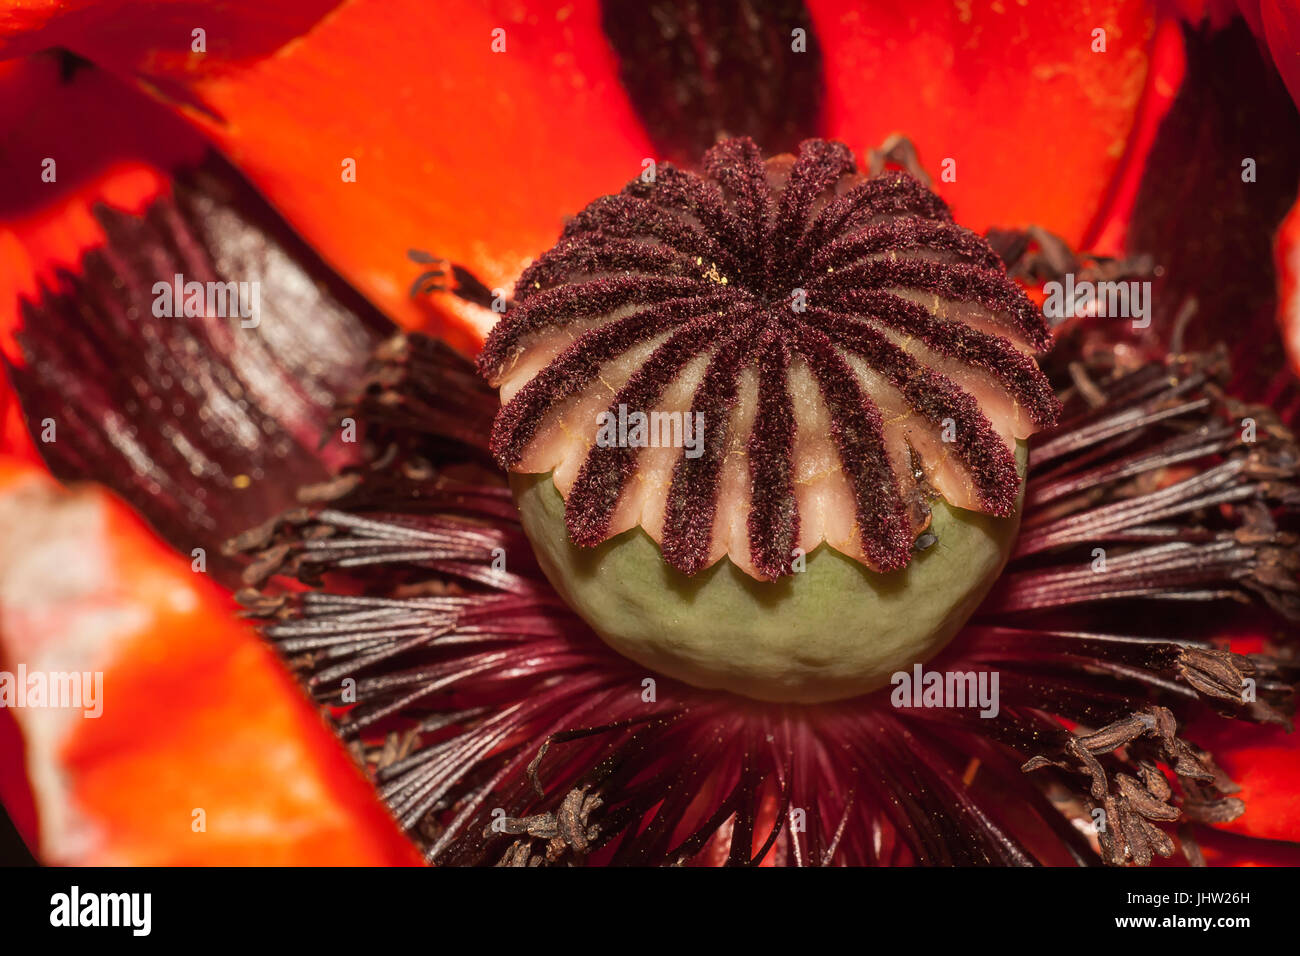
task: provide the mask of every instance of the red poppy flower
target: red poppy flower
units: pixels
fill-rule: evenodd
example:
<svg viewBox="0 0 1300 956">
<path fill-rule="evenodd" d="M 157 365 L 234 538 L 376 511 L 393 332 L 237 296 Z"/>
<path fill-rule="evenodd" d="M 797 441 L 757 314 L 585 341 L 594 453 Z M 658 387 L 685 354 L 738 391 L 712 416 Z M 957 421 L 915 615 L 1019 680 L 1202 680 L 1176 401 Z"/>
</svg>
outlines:
<svg viewBox="0 0 1300 956">
<path fill-rule="evenodd" d="M 427 5 L 402 3 L 255 5 L 40 4 L 0 13 L 0 116 L 13 175 L 0 184 L 0 337 L 9 381 L 0 396 L 0 667 L 104 675 L 101 717 L 41 706 L 0 708 L 0 798 L 33 852 L 46 862 L 996 864 L 1300 862 L 1293 711 L 1300 461 L 1292 431 L 1300 411 L 1296 277 L 1297 85 L 1294 11 L 1282 4 L 1048 6 L 783 2 L 774 5 L 610 2 Z M 1007 565 L 916 666 L 1000 677 L 995 713 L 898 703 L 888 689 L 773 702 L 736 676 L 613 651 L 544 548 L 535 556 L 493 452 L 513 467 L 557 403 L 596 375 L 592 334 L 636 304 L 645 323 L 683 319 L 655 306 L 674 289 L 754 331 L 753 343 L 716 321 L 681 339 L 683 360 L 736 344 L 732 383 L 757 343 L 808 362 L 829 411 L 821 438 L 854 489 L 908 477 L 859 452 L 898 434 L 874 409 L 888 391 L 980 430 L 949 479 L 915 465 L 952 502 L 966 477 L 972 510 L 1022 513 Z M 724 558 L 718 548 L 727 474 L 711 450 L 660 510 L 664 574 L 747 567 L 754 579 L 788 576 L 792 490 L 773 498 L 791 453 L 751 439 L 746 467 L 772 476 Z M 860 562 L 897 574 L 947 529 L 859 493 Z M 586 443 L 567 528 L 597 544 L 614 531 L 636 455 L 590 455 Z M 998 408 L 1037 409 L 1022 507 L 1014 459 L 997 454 Z M 808 263 L 814 312 L 799 326 L 757 320 Z M 481 363 L 497 384 L 521 360 L 532 392 L 500 409 L 470 361 L 497 327 Z M 757 399 L 759 436 L 793 435 L 801 402 Z M 1121 320 L 1072 293 L 1102 283 L 1138 290 Z M 850 352 L 884 377 L 843 400 L 842 384 Z M 580 308 L 615 273 L 626 281 L 590 328 Z M 958 303 L 963 330 L 931 322 L 925 297 Z M 1021 347 L 987 330 L 1002 312 L 1023 318 Z M 725 396 L 728 362 L 694 396 Z M 644 355 L 621 372 L 653 384 Z M 779 396 L 783 364 L 758 391 Z M 890 333 L 852 324 L 861 308 Z M 1049 344 L 1040 375 L 1025 355 Z"/>
</svg>

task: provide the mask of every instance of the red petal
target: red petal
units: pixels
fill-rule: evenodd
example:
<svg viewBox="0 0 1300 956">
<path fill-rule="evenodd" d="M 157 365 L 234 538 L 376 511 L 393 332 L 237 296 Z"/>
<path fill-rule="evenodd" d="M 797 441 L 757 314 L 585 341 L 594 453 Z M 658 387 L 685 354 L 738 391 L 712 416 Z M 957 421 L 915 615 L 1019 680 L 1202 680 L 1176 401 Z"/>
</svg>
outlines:
<svg viewBox="0 0 1300 956">
<path fill-rule="evenodd" d="M 309 31 L 323 16 L 340 4 L 340 0 L 282 0 L 274 4 L 223 2 L 216 10 L 210 0 L 171 0 L 165 3 L 125 3 L 96 0 L 32 0 L 0 9 L 0 57 L 16 57 L 60 46 L 75 49 L 87 44 L 95 47 L 100 63 L 130 71 L 139 69 L 157 79 L 191 73 L 201 61 L 205 69 L 230 69 L 274 53 L 280 46 Z M 203 28 L 205 52 L 194 51 L 194 30 Z"/>
<path fill-rule="evenodd" d="M 1205 827 L 1197 827 L 1195 837 L 1208 866 L 1218 867 L 1235 866 L 1274 866 L 1293 867 L 1300 866 L 1300 844 L 1254 839 Z"/>
<path fill-rule="evenodd" d="M 1282 222 L 1276 241 L 1275 252 L 1278 277 L 1278 318 L 1291 369 L 1300 375 L 1300 203 L 1296 203 Z"/>
<path fill-rule="evenodd" d="M 64 84 L 58 58 L 46 55 L 24 61 L 0 62 L 0 127 L 6 131 L 5 159 L 11 174 L 0 178 L 0 351 L 13 361 L 19 352 L 12 337 L 20 322 L 19 297 L 35 298 L 41 285 L 51 286 L 58 268 L 74 268 L 82 252 L 104 242 L 102 231 L 90 212 L 96 202 L 135 212 L 166 188 L 165 165 L 200 156 L 204 146 L 200 138 L 165 110 L 142 97 L 128 119 L 120 108 L 125 90 L 104 78 Z M 39 460 L 4 371 L 0 368 L 0 453 L 35 461 Z M 44 181 L 45 159 L 54 159 L 54 182 Z"/>
<path fill-rule="evenodd" d="M 1186 57 L 1182 28 L 1176 21 L 1166 20 L 1159 25 L 1152 47 L 1150 71 L 1138 110 L 1129 144 L 1117 175 L 1089 231 L 1086 248 L 1096 254 L 1121 257 L 1125 254 L 1128 228 L 1146 167 L 1146 160 L 1155 142 L 1162 122 L 1172 106 L 1185 73 Z"/>
<path fill-rule="evenodd" d="M 322 442 L 333 430 L 333 398 L 355 389 L 377 336 L 387 334 L 388 323 L 318 260 L 225 164 L 208 161 L 199 172 L 178 169 L 175 183 L 155 165 L 133 160 L 134 169 L 119 173 L 124 161 L 177 131 L 195 154 L 207 150 L 174 116 L 99 69 L 79 70 L 64 82 L 49 58 L 29 71 L 38 101 L 53 115 L 95 110 L 89 142 L 70 142 L 69 132 L 51 131 L 44 116 L 23 115 L 7 127 L 27 188 L 13 187 L 1 242 L 12 248 L 4 269 L 6 324 L 17 324 L 22 299 L 21 357 L 9 376 L 46 464 L 62 479 L 96 479 L 119 493 L 182 554 L 200 545 L 213 552 L 212 572 L 218 573 L 220 542 L 296 503 L 295 488 L 327 478 L 329 467 L 353 457 L 347 442 Z M 257 284 L 266 294 L 252 329 L 231 331 L 230 323 L 198 316 L 157 317 L 155 279 L 181 274 Z M 56 183 L 42 182 L 40 157 L 48 149 L 59 157 Z M 232 265 L 222 248 L 239 248 L 242 265 Z M 105 202 L 132 210 L 124 213 L 90 204 Z M 57 428 L 57 441 L 48 442 L 46 422 Z M 106 190 L 139 187 L 119 198 Z"/>
<path fill-rule="evenodd" d="M 5 372 L 0 369 L 0 454 L 30 463 L 36 463 L 40 460 L 22 416 L 19 404 Z"/>
<path fill-rule="evenodd" d="M 198 160 L 205 147 L 201 139 L 168 112 L 104 76 L 78 77 L 78 82 L 62 82 L 58 58 L 47 56 L 0 64 L 0 127 L 6 131 L 5 162 L 14 173 L 0 178 L 0 349 L 13 359 L 18 353 L 12 336 L 20 320 L 19 298 L 36 299 L 41 285 L 54 286 L 57 269 L 74 269 L 83 251 L 104 243 L 104 233 L 90 212 L 97 202 L 135 213 L 166 189 L 169 178 L 164 170 L 177 163 Z M 45 181 L 46 160 L 53 160 L 54 182 Z M 128 112 L 122 109 L 123 96 L 136 101 Z"/>
<path fill-rule="evenodd" d="M 616 66 L 600 27 L 596 0 L 540 3 L 385 1 L 344 4 L 295 41 L 248 66 L 232 66 L 228 59 L 188 58 L 185 72 L 146 49 L 131 47 L 132 65 L 100 35 L 62 22 L 61 41 L 91 60 L 165 76 L 170 88 L 183 83 L 185 99 L 207 111 L 186 110 L 323 256 L 393 318 L 411 327 L 441 319 L 441 331 L 462 348 L 475 349 L 494 316 L 447 302 L 411 301 L 407 289 L 421 270 L 405 257 L 413 247 L 464 264 L 493 288 L 509 289 L 526 261 L 552 245 L 565 220 L 594 196 L 615 190 L 642 171 L 642 159 L 655 156 L 617 79 Z M 125 21 L 139 21 L 152 5 L 116 10 Z M 504 30 L 506 52 L 493 53 L 493 30 Z M 356 182 L 343 181 L 343 163 L 355 160 Z M 266 39 L 284 39 L 272 20 Z M 250 4 L 244 10 L 267 11 L 275 4 Z"/>
<path fill-rule="evenodd" d="M 1275 63 L 1294 100 L 1300 104 L 1300 10 L 1293 2 L 1282 2 L 1278 0 L 1263 0 L 1260 6 L 1263 33 Z"/>
<path fill-rule="evenodd" d="M 30 846 L 46 861 L 164 863 L 414 863 L 418 858 L 297 685 L 255 634 L 235 622 L 228 598 L 159 544 L 122 505 L 101 492 L 55 493 L 47 479 L 38 483 L 51 515 L 79 505 L 93 519 L 65 529 L 74 541 L 43 534 L 40 548 L 61 547 L 74 556 L 99 555 L 96 567 L 113 569 L 81 603 L 74 600 L 82 581 L 54 580 L 24 598 L 0 582 L 0 668 L 55 654 L 66 669 L 103 669 L 109 704 L 102 719 L 60 723 L 56 710 L 6 710 L 0 734 L 0 795 Z M 136 213 L 170 189 L 169 167 L 199 158 L 207 145 L 172 114 L 101 73 L 80 73 L 63 83 L 57 58 L 42 57 L 0 64 L 0 123 L 6 131 L 6 159 L 17 174 L 0 178 L 0 342 L 12 359 L 20 300 L 56 283 L 57 269 L 75 270 L 83 252 L 102 246 L 106 239 L 90 208 L 98 202 Z M 3 481 L 38 481 L 34 450 L 7 382 L 0 382 L 0 451 L 23 453 L 5 460 Z M 31 573 L 35 556 L 0 543 L 0 556 L 23 554 L 8 567 Z M 208 833 L 194 834 L 189 823 L 195 806 L 208 810 Z M 40 177 L 44 157 L 56 158 L 57 179 L 50 184 Z M 16 533 L 12 513 L 0 525 L 0 536 Z M 50 572 L 77 568 L 74 559 Z M 38 606 L 41 592 L 54 605 Z"/>
<path fill-rule="evenodd" d="M 1145 83 L 1155 20 L 1147 5 L 1130 3 L 969 4 L 924 0 L 905 5 L 809 0 L 827 68 L 827 133 L 860 151 L 874 147 L 896 131 L 909 136 L 961 223 L 977 229 L 1038 223 L 1079 247 L 1124 154 Z M 1093 29 L 1106 30 L 1106 53 L 1092 53 Z M 956 181 L 940 181 L 943 160 L 956 160 Z"/>
<path fill-rule="evenodd" d="M 1300 842 L 1300 736 L 1277 727 L 1267 727 L 1211 718 L 1191 724 L 1187 737 L 1209 751 L 1228 777 L 1242 788 L 1237 795 L 1246 803 L 1246 812 L 1237 820 L 1219 827 L 1223 830 L 1263 839 Z"/>
<path fill-rule="evenodd" d="M 20 837 L 29 848 L 38 845 L 38 827 L 36 806 L 26 773 L 24 747 L 21 730 L 10 708 L 0 708 L 0 801 Z"/>
<path fill-rule="evenodd" d="M 94 487 L 66 492 L 32 469 L 0 464 L 0 657 L 6 670 L 103 672 L 102 715 L 92 719 L 79 710 L 19 706 L 13 712 L 26 741 L 26 762 L 40 817 L 39 843 L 32 848 L 44 862 L 83 864 L 365 865 L 419 862 L 412 845 L 402 836 L 363 776 L 272 652 L 250 628 L 234 620 L 228 597 L 165 548 L 118 502 Z M 204 810 L 206 829 L 195 829 L 196 810 Z"/>
</svg>

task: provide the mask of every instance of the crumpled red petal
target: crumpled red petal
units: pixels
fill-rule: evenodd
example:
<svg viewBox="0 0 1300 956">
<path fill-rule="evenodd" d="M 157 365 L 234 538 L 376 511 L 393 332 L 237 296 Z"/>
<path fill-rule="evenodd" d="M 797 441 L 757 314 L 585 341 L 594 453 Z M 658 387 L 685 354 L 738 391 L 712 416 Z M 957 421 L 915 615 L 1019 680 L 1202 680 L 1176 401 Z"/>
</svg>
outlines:
<svg viewBox="0 0 1300 956">
<path fill-rule="evenodd" d="M 0 796 L 28 845 L 47 863 L 391 863 L 417 860 L 309 702 L 255 635 L 235 621 L 230 601 L 185 558 L 177 558 L 104 492 L 56 493 L 44 471 L 15 396 L 5 380 L 0 383 L 0 445 L 6 476 L 35 483 L 52 516 L 78 502 L 95 519 L 76 528 L 76 541 L 60 545 L 74 557 L 94 553 L 123 580 L 105 579 L 83 606 L 73 600 L 74 585 L 50 571 L 47 580 L 0 588 L 0 666 L 8 669 L 52 653 L 69 669 L 105 668 L 110 707 L 103 719 L 59 724 L 51 710 L 4 709 L 0 737 Z M 8 360 L 21 362 L 16 341 L 23 307 L 80 275 L 84 255 L 100 256 L 106 246 L 104 207 L 125 218 L 172 196 L 171 167 L 196 161 L 207 146 L 169 111 L 99 71 L 76 69 L 69 77 L 55 56 L 0 63 L 0 124 L 6 132 L 6 159 L 28 174 L 0 178 L 0 343 Z M 190 812 L 199 805 L 210 812 L 209 840 L 190 831 Z M 24 510 L 9 508 L 0 524 L 0 538 L 16 534 Z M 126 376 L 122 373 L 83 378 L 77 387 L 106 387 Z M 41 181 L 42 158 L 55 157 L 56 181 Z M 64 408 L 57 412 L 65 449 L 73 439 Z M 21 566 L 33 555 L 1 544 L 0 555 L 22 555 Z M 292 495 L 292 480 L 280 492 Z"/>
<path fill-rule="evenodd" d="M 364 865 L 414 863 L 419 859 L 322 719 L 270 650 L 246 625 L 234 619 L 229 598 L 187 562 L 161 545 L 120 502 L 93 486 L 64 491 L 34 469 L 0 460 L 0 665 L 12 673 L 20 662 L 30 671 L 102 673 L 101 714 L 49 707 L 18 707 L 12 711 L 27 744 L 26 765 L 39 816 L 39 837 L 32 849 L 45 863 L 165 865 Z"/>
</svg>

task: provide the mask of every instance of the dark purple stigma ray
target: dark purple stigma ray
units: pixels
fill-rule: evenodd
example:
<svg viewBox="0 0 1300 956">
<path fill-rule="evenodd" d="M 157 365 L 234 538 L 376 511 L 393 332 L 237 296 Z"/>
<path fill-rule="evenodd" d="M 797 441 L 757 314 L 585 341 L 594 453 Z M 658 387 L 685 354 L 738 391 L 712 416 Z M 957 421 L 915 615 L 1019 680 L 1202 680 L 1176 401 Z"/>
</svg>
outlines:
<svg viewBox="0 0 1300 956">
<path fill-rule="evenodd" d="M 705 153 L 704 164 L 706 172 L 722 186 L 734 204 L 736 212 L 744 227 L 741 247 L 737 251 L 737 257 L 742 263 L 743 275 L 749 288 L 761 291 L 770 272 L 770 251 L 767 240 L 767 227 L 773 212 L 773 201 L 767 178 L 767 168 L 758 149 L 751 139 L 727 139 Z"/>
<path fill-rule="evenodd" d="M 855 511 L 864 552 L 873 566 L 883 572 L 901 569 L 908 563 L 915 535 L 906 505 L 890 463 L 883 435 L 883 425 L 878 407 L 859 387 L 857 379 L 828 336 L 813 326 L 790 322 L 788 329 L 793 347 L 807 362 L 831 414 L 831 433 L 855 502 Z"/>
<path fill-rule="evenodd" d="M 704 270 L 695 257 L 666 245 L 651 245 L 641 240 L 592 235 L 571 239 L 563 239 L 553 248 L 528 266 L 520 276 L 516 287 L 530 290 L 529 296 L 571 282 L 574 277 L 593 279 L 604 273 L 628 271 L 643 275 L 680 277 L 700 279 Z"/>
<path fill-rule="evenodd" d="M 856 165 L 851 151 L 841 143 L 822 140 L 808 140 L 800 144 L 798 157 L 790 170 L 788 179 L 779 201 L 775 219 L 770 228 L 773 272 L 768 279 L 768 294 L 793 288 L 799 284 L 796 272 L 797 264 L 791 255 L 808 224 L 808 214 L 815 200 L 824 192 L 833 188 L 841 178 L 856 172 Z"/>
<path fill-rule="evenodd" d="M 580 546 L 595 546 L 607 538 L 611 520 L 627 480 L 634 474 L 641 449 L 616 445 L 602 447 L 593 442 L 567 498 L 565 520 L 571 539 Z M 656 348 L 612 399 L 607 411 L 617 416 L 621 404 L 634 411 L 648 412 L 657 405 L 663 394 L 690 361 L 717 343 L 719 332 L 736 319 L 734 313 L 703 315 L 691 321 Z"/>
<path fill-rule="evenodd" d="M 796 248 L 795 257 L 800 263 L 823 245 L 852 226 L 883 216 L 906 215 L 942 221 L 951 221 L 951 213 L 944 201 L 912 177 L 900 172 L 893 172 L 856 185 L 843 194 L 831 200 L 814 218 Z"/>
<path fill-rule="evenodd" d="M 888 292 L 851 291 L 831 297 L 825 306 L 832 311 L 874 321 L 895 330 L 914 337 L 937 352 L 983 370 L 998 380 L 1027 412 L 1035 426 L 1048 427 L 1055 423 L 1061 411 L 1060 403 L 1049 381 L 1033 358 L 1015 347 L 1008 339 L 975 329 L 958 322 L 938 320 L 922 306 Z"/>
<path fill-rule="evenodd" d="M 1002 262 L 984 239 L 964 228 L 950 222 L 910 217 L 901 217 L 874 224 L 860 231 L 840 236 L 827 244 L 814 255 L 807 266 L 810 273 L 819 274 L 845 266 L 865 257 L 909 249 L 946 253 L 965 263 L 976 267 L 993 270 L 1002 268 Z"/>
<path fill-rule="evenodd" d="M 477 361 L 479 372 L 492 383 L 513 361 L 522 347 L 522 339 L 529 334 L 569 323 L 575 319 L 600 316 L 628 306 L 648 306 L 674 299 L 696 298 L 706 295 L 737 296 L 740 290 L 731 291 L 701 280 L 679 277 L 632 275 L 597 279 L 575 285 L 560 287 L 542 292 L 511 310 L 492 330 Z"/>
<path fill-rule="evenodd" d="M 562 233 L 562 238 L 572 238 L 588 234 L 607 235 L 622 238 L 650 237 L 689 254 L 717 264 L 727 274 L 736 274 L 740 260 L 737 250 L 730 249 L 678 214 L 660 207 L 650 200 L 627 194 L 600 197 L 567 223 Z"/>
<path fill-rule="evenodd" d="M 739 375 L 756 350 L 763 321 L 754 313 L 749 319 L 735 324 L 727 338 L 717 348 L 693 397 L 691 413 L 700 415 L 704 423 L 704 447 L 699 458 L 688 458 L 683 450 L 674 468 L 666 501 L 661 548 L 664 558 L 671 566 L 688 575 L 693 575 L 707 566 L 712 541 L 723 461 L 730 437 L 730 417 L 736 403 Z"/>
<path fill-rule="evenodd" d="M 719 295 L 670 301 L 587 331 L 521 388 L 500 411 L 493 425 L 490 450 L 506 469 L 516 465 L 551 409 L 564 400 L 578 393 L 595 379 L 604 363 L 614 360 L 630 348 L 703 314 L 734 305 L 735 296 Z"/>
<path fill-rule="evenodd" d="M 809 310 L 821 323 L 821 328 L 844 348 L 866 360 L 872 369 L 880 373 L 903 395 L 909 406 L 939 430 L 945 419 L 952 419 L 955 426 L 954 449 L 975 482 L 982 508 L 995 516 L 1005 517 L 1014 513 L 1020 485 L 1014 454 L 1005 444 L 972 396 L 954 384 L 926 368 L 872 327 L 822 310 Z"/>
<path fill-rule="evenodd" d="M 816 277 L 810 284 L 818 293 L 855 290 L 875 291 L 901 288 L 928 292 L 959 303 L 973 303 L 991 312 L 999 321 L 1006 322 L 1009 315 L 1011 328 L 1036 349 L 1045 350 L 1051 346 L 1051 332 L 1042 316 L 1023 292 L 1002 271 L 983 269 L 961 264 L 947 264 L 907 258 L 895 260 L 871 260 L 859 262 L 838 271 Z"/>
<path fill-rule="evenodd" d="M 747 445 L 747 454 L 750 476 L 750 511 L 747 522 L 751 561 L 755 568 L 772 581 L 791 572 L 792 553 L 798 542 L 799 516 L 793 481 L 794 470 L 793 455 L 795 432 L 794 410 L 787 386 L 789 347 L 773 334 L 763 341 L 758 362 L 758 406 Z"/>
<path fill-rule="evenodd" d="M 729 248 L 740 248 L 745 230 L 744 222 L 727 206 L 719 184 L 702 178 L 694 173 L 681 170 L 668 163 L 658 165 L 653 182 L 646 182 L 638 177 L 624 187 L 623 193 L 652 201 L 661 208 L 689 216 L 698 221 L 705 231 Z"/>
</svg>

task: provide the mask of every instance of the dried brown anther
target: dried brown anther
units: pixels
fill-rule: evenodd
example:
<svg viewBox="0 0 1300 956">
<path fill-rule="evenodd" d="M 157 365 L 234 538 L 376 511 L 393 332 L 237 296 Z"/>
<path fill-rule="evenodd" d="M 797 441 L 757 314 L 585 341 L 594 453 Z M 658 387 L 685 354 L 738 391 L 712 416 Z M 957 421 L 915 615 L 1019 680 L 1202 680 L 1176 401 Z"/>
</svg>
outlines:
<svg viewBox="0 0 1300 956">
<path fill-rule="evenodd" d="M 1021 771 L 1030 772 L 1050 766 L 1089 777 L 1088 789 L 1084 804 L 1090 811 L 1099 807 L 1105 812 L 1098 825 L 1097 838 L 1104 859 L 1115 866 L 1130 862 L 1145 867 L 1155 855 L 1168 858 L 1175 850 L 1174 840 L 1155 823 L 1170 823 L 1184 818 L 1205 822 L 1224 822 L 1236 818 L 1245 809 L 1242 801 L 1224 795 L 1236 788 L 1205 753 L 1176 735 L 1176 719 L 1166 707 L 1153 706 L 1116 721 L 1089 734 L 1069 737 L 1059 759 L 1038 755 L 1023 763 Z M 1184 797 L 1175 805 L 1173 788 L 1158 768 L 1158 762 L 1169 766 L 1178 778 Z M 1116 766 L 1109 778 L 1100 757 L 1105 756 Z"/>
<path fill-rule="evenodd" d="M 1067 274 L 1073 275 L 1076 281 L 1112 281 L 1150 278 L 1158 273 L 1153 258 L 1144 255 L 1127 258 L 1117 258 L 1073 251 L 1062 238 L 1039 226 L 1032 225 L 1023 230 L 997 228 L 989 230 L 986 238 L 1006 264 L 1010 276 L 1032 282 L 1062 281 Z"/>
<path fill-rule="evenodd" d="M 573 789 L 567 794 L 556 812 L 547 812 L 522 818 L 510 818 L 485 828 L 483 835 L 487 839 L 500 832 L 526 835 L 525 839 L 514 841 L 502 856 L 497 866 L 527 866 L 550 865 L 561 862 L 581 862 L 599 835 L 599 827 L 589 822 L 590 815 L 604 804 L 602 799 L 591 791 L 588 783 Z M 543 847 L 536 846 L 536 841 L 546 841 Z"/>
</svg>

